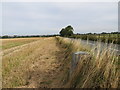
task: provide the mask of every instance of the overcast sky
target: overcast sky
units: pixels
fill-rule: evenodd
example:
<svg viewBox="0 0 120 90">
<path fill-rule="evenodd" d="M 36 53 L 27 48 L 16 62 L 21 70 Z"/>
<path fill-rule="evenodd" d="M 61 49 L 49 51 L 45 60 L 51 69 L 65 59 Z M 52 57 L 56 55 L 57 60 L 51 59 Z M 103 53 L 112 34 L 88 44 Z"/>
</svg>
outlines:
<svg viewBox="0 0 120 90">
<path fill-rule="evenodd" d="M 60 30 L 68 25 L 69 25 L 73 26 L 75 34 L 76 33 L 84 33 L 93 32 L 97 33 L 102 32 L 108 32 L 117 31 L 118 29 L 118 3 L 116 2 L 102 2 L 104 3 L 98 2 L 89 2 L 91 3 L 85 2 L 83 3 L 81 2 L 39 2 L 6 2 L 2 3 L 2 16 L 3 14 L 2 21 L 2 29 L 3 27 L 2 34 L 5 35 L 32 35 L 41 34 L 39 35 L 48 34 L 58 34 Z"/>
</svg>

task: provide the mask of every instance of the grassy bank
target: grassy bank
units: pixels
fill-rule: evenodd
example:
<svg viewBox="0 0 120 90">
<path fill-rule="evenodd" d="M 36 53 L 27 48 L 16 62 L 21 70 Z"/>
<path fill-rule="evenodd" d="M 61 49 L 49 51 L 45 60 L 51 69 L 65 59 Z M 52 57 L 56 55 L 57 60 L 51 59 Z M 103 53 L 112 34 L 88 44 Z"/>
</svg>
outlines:
<svg viewBox="0 0 120 90">
<path fill-rule="evenodd" d="M 101 52 L 99 49 L 100 45 L 98 45 L 94 48 L 92 49 L 87 46 L 84 45 L 76 40 L 75 41 L 71 41 L 71 40 L 67 38 L 58 37 L 56 38 L 60 45 L 61 47 L 66 49 L 64 53 L 65 57 L 66 57 L 64 63 L 64 76 L 62 82 L 63 80 L 64 87 L 73 88 L 100 88 L 98 87 L 105 88 L 118 88 L 120 85 L 119 76 L 119 72 L 118 63 L 119 57 L 115 55 L 115 53 L 114 51 L 110 51 L 108 48 L 112 47 L 104 48 Z M 71 76 L 70 74 L 71 63 L 72 57 L 72 53 L 76 52 L 78 51 L 85 51 L 89 52 L 90 55 L 86 56 L 78 62 L 76 69 L 73 72 Z"/>
</svg>

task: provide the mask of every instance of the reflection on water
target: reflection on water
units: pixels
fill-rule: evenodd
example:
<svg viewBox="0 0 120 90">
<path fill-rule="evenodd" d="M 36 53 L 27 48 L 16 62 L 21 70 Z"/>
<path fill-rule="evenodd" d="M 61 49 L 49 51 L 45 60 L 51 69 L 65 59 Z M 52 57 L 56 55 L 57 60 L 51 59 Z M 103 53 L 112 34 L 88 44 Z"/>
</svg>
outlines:
<svg viewBox="0 0 120 90">
<path fill-rule="evenodd" d="M 76 39 L 79 40 L 80 40 L 80 41 L 83 45 L 86 44 L 90 46 L 92 48 L 94 48 L 98 46 L 96 45 L 100 45 L 101 50 L 104 48 L 108 47 L 110 50 L 113 50 L 119 54 L 120 54 L 120 45 L 116 44 L 108 43 L 110 44 L 107 43 L 95 41 L 87 40 Z"/>
</svg>

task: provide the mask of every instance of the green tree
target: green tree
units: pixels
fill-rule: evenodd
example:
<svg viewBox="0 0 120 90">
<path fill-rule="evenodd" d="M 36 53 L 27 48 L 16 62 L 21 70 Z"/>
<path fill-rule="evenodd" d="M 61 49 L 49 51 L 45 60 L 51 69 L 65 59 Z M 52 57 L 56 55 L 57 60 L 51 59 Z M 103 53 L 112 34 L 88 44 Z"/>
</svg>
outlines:
<svg viewBox="0 0 120 90">
<path fill-rule="evenodd" d="M 60 30 L 60 35 L 63 36 L 69 36 L 73 35 L 73 31 L 74 31 L 73 27 L 69 25 L 70 26 L 68 26 L 64 28 L 62 28 L 61 32 Z"/>
<path fill-rule="evenodd" d="M 66 31 L 63 27 L 61 31 L 60 30 L 60 35 L 63 36 L 66 34 Z"/>
</svg>

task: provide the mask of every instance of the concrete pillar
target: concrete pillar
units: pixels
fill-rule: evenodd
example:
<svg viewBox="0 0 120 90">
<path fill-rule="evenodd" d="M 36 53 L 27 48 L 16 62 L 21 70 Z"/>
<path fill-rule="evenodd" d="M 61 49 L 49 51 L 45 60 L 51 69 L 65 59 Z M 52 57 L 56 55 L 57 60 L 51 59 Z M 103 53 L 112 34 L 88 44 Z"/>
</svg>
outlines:
<svg viewBox="0 0 120 90">
<path fill-rule="evenodd" d="M 85 55 L 89 55 L 89 53 L 87 52 L 79 51 L 81 52 L 77 52 L 73 53 L 71 64 L 71 68 L 70 73 L 71 75 L 72 73 L 75 69 L 78 63 L 81 59 L 81 57 Z"/>
</svg>

